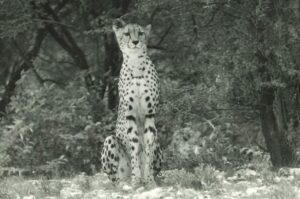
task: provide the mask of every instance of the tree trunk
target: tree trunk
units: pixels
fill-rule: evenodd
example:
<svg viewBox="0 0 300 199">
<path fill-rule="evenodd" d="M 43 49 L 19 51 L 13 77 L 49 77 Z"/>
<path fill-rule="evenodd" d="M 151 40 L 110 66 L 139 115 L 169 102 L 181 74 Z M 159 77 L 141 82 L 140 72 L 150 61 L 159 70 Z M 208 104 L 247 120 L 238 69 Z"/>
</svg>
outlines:
<svg viewBox="0 0 300 199">
<path fill-rule="evenodd" d="M 121 54 L 115 36 L 113 32 L 109 32 L 104 35 L 104 39 L 105 43 L 104 47 L 106 55 L 105 59 L 104 68 L 106 76 L 104 79 L 104 84 L 107 88 L 108 98 L 108 107 L 109 109 L 113 109 L 116 107 L 118 100 L 117 81 L 115 81 L 119 75 L 120 70 L 122 62 Z"/>
<path fill-rule="evenodd" d="M 56 27 L 52 24 L 45 22 L 44 25 L 47 30 L 49 33 L 53 38 L 72 58 L 80 70 L 86 70 L 90 68 L 85 55 L 84 53 L 75 40 L 71 33 L 66 27 L 62 26 L 58 26 Z M 53 20 L 56 22 L 60 23 L 61 21 L 58 14 L 56 13 L 54 8 L 51 7 L 48 1 L 44 4 L 40 4 L 42 5 L 38 8 L 44 14 L 39 14 L 39 18 L 43 20 Z M 90 74 L 86 74 L 85 79 L 86 86 L 90 91 L 93 86 L 94 82 L 93 84 L 92 78 Z M 46 16 L 43 12 L 47 13 L 47 15 Z"/>
<path fill-rule="evenodd" d="M 262 132 L 265 139 L 266 145 L 271 157 L 271 161 L 274 167 L 290 166 L 294 164 L 295 156 L 295 152 L 291 143 L 287 137 L 286 111 L 282 95 L 278 88 L 271 84 L 272 76 L 271 68 L 278 63 L 274 59 L 274 53 L 270 50 L 268 45 L 266 45 L 264 36 L 262 29 L 258 29 L 259 37 L 259 41 L 261 48 L 255 53 L 259 66 L 258 75 L 263 83 L 267 83 L 267 85 L 261 85 L 259 105 L 261 125 Z M 266 52 L 270 52 L 267 54 Z"/>
<path fill-rule="evenodd" d="M 63 26 L 59 26 L 57 27 L 58 31 L 57 32 L 53 25 L 54 24 L 44 23 L 45 27 L 46 27 L 50 34 L 57 42 L 60 45 L 66 50 L 73 59 L 79 68 L 84 70 L 89 68 L 89 66 L 87 62 L 86 57 L 84 53 L 80 48 L 73 37 L 71 33 Z M 43 9 L 48 15 L 52 16 L 53 20 L 56 22 L 61 22 L 58 16 L 48 3 L 43 5 Z M 45 17 L 41 16 L 40 16 L 42 20 Z"/>
<path fill-rule="evenodd" d="M 103 82 L 102 97 L 103 97 L 106 90 L 107 90 L 108 96 L 108 109 L 112 109 L 116 108 L 118 102 L 118 98 L 117 81 L 114 80 L 118 79 L 118 78 L 122 62 L 122 55 L 117 42 L 114 33 L 111 31 L 107 31 L 104 36 L 105 48 L 105 53 L 104 74 L 107 74 L 106 75 L 103 80 Z M 114 16 L 113 17 L 113 18 L 117 18 L 127 13 L 130 4 L 130 0 L 112 0 L 113 9 L 119 10 L 119 13 Z"/>
<path fill-rule="evenodd" d="M 258 75 L 263 83 L 267 85 L 261 85 L 259 106 L 260 108 L 260 115 L 262 132 L 264 136 L 267 148 L 270 153 L 272 163 L 274 167 L 291 166 L 294 162 L 295 153 L 292 145 L 287 138 L 286 110 L 279 88 L 271 84 L 272 78 L 272 68 L 277 67 L 278 63 L 274 50 L 276 43 L 268 38 L 269 37 L 268 33 L 273 33 L 276 19 L 277 21 L 279 16 L 279 12 L 281 16 L 283 12 L 282 4 L 279 1 L 276 3 L 270 0 L 258 1 L 257 10 L 261 11 L 260 15 L 256 16 L 255 37 L 257 41 L 257 49 L 255 55 L 258 62 Z"/>
<path fill-rule="evenodd" d="M 274 110 L 275 90 L 272 88 L 262 88 L 261 92 L 260 107 L 260 115 L 262 131 L 265 139 L 266 145 L 270 153 L 272 165 L 276 167 L 291 166 L 293 163 L 295 155 L 292 145 L 288 141 L 286 133 L 286 129 L 279 127 L 278 120 L 281 116 L 275 114 Z"/>
<path fill-rule="evenodd" d="M 34 41 L 32 45 L 25 56 L 25 58 L 18 67 L 14 70 L 9 79 L 5 87 L 5 91 L 0 99 L 0 117 L 2 117 L 5 115 L 7 106 L 10 102 L 16 86 L 16 82 L 21 78 L 21 75 L 22 71 L 26 71 L 30 68 L 30 64 L 26 61 L 33 62 L 34 60 L 37 56 L 43 41 L 47 34 L 47 32 L 43 29 L 38 29 L 34 37 Z"/>
</svg>

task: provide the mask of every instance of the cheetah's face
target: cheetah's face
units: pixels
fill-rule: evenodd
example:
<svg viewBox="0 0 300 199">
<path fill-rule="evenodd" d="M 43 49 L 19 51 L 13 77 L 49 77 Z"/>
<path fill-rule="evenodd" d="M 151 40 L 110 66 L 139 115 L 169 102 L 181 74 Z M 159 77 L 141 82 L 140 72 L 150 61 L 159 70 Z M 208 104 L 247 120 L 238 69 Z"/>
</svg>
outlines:
<svg viewBox="0 0 300 199">
<path fill-rule="evenodd" d="M 121 23 L 121 25 L 113 25 L 113 29 L 116 35 L 117 40 L 119 44 L 121 51 L 127 53 L 135 53 L 138 51 L 142 51 L 147 48 L 146 47 L 147 41 L 151 27 L 151 25 L 149 25 L 144 28 L 139 25 L 135 24 L 129 24 L 125 25 L 124 23 Z"/>
</svg>

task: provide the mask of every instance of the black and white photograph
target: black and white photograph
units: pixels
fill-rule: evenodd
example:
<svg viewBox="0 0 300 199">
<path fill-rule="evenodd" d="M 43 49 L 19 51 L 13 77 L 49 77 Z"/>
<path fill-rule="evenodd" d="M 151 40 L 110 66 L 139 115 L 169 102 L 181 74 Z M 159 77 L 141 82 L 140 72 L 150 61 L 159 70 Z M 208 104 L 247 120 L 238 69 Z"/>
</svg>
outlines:
<svg viewBox="0 0 300 199">
<path fill-rule="evenodd" d="M 0 199 L 300 199 L 300 0 L 0 0 Z"/>
</svg>

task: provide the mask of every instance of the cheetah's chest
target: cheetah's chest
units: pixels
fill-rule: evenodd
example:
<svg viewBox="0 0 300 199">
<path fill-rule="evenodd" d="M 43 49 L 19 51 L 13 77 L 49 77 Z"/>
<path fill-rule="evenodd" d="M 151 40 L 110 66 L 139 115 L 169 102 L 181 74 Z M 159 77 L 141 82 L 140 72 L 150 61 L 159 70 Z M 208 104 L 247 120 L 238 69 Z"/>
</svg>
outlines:
<svg viewBox="0 0 300 199">
<path fill-rule="evenodd" d="M 148 114 L 155 114 L 155 105 L 157 104 L 158 94 L 158 79 L 154 68 L 146 65 L 141 65 L 140 68 L 136 67 L 136 70 L 131 70 L 127 68 L 122 68 L 119 87 L 120 91 L 121 98 L 126 103 L 122 103 L 127 107 L 123 107 L 131 114 L 137 116 L 144 116 Z"/>
<path fill-rule="evenodd" d="M 148 108 L 148 101 L 150 101 L 150 99 L 148 100 L 146 100 L 147 97 L 149 92 L 150 86 L 146 79 L 144 78 L 133 78 L 129 85 L 129 89 L 130 91 L 128 96 L 126 96 L 125 100 L 129 102 L 128 110 L 132 112 L 133 115 L 136 115 L 138 120 L 142 121 L 144 120 L 144 116 L 148 113 L 149 106 Z M 131 108 L 132 106 L 132 110 Z"/>
</svg>

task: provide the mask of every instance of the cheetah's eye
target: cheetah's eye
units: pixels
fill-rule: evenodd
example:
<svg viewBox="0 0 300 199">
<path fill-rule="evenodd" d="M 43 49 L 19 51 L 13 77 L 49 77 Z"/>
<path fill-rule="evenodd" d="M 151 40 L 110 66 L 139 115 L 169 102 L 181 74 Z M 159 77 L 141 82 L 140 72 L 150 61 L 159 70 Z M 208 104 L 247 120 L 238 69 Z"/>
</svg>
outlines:
<svg viewBox="0 0 300 199">
<path fill-rule="evenodd" d="M 130 34 L 131 33 L 127 32 L 123 34 L 126 36 L 130 36 Z"/>
<path fill-rule="evenodd" d="M 142 31 L 138 32 L 139 36 L 141 36 L 145 33 L 144 32 L 140 32 Z"/>
</svg>

